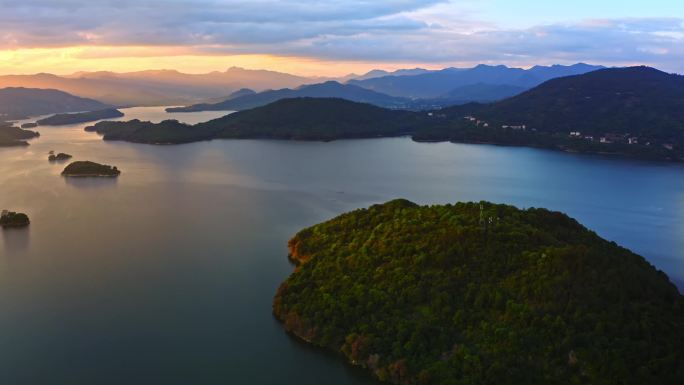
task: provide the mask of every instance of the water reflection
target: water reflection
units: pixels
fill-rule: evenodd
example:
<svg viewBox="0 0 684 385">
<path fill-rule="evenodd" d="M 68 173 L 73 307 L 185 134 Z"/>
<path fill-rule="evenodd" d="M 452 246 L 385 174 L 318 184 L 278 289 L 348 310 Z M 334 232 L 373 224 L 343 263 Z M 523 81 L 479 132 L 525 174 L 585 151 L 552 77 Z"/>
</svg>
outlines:
<svg viewBox="0 0 684 385">
<path fill-rule="evenodd" d="M 72 160 L 70 159 L 60 159 L 56 160 L 49 160 L 47 161 L 51 164 L 65 164 L 70 162 Z"/>
<path fill-rule="evenodd" d="M 77 188 L 82 189 L 90 189 L 109 188 L 116 187 L 117 183 L 118 177 L 97 177 L 99 178 L 91 177 L 63 177 L 63 178 L 67 185 Z"/>
<path fill-rule="evenodd" d="M 26 227 L 18 228 L 8 228 L 0 229 L 3 238 L 4 248 L 7 256 L 15 255 L 28 249 L 30 242 L 30 226 Z"/>
</svg>

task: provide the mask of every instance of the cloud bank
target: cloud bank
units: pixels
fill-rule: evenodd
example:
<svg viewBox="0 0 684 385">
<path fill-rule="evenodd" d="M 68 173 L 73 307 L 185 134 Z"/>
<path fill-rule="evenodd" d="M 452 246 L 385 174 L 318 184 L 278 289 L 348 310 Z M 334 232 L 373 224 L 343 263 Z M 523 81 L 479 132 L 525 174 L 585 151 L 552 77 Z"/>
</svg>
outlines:
<svg viewBox="0 0 684 385">
<path fill-rule="evenodd" d="M 417 0 L 278 1 L 272 0 L 149 0 L 87 1 L 65 0 L 0 0 L 0 50 L 23 48 L 45 48 L 79 46 L 146 46 L 165 51 L 163 47 L 181 47 L 184 53 L 199 55 L 263 54 L 304 57 L 333 61 L 452 63 L 503 63 L 517 65 L 564 63 L 583 61 L 610 65 L 647 64 L 673 71 L 684 71 L 684 19 L 676 17 L 572 20 L 565 23 L 531 25 L 525 28 L 511 28 L 483 18 L 481 14 L 469 12 L 478 5 L 473 1 Z"/>
</svg>

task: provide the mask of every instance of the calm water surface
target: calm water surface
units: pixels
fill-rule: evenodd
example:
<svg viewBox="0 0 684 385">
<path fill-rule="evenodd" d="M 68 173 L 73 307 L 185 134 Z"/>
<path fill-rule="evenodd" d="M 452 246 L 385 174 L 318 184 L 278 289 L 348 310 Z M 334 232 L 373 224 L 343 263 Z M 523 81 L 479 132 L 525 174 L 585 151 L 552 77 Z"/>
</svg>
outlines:
<svg viewBox="0 0 684 385">
<path fill-rule="evenodd" d="M 102 141 L 96 134 L 83 132 L 84 125 L 40 128 L 41 136 L 25 148 L 0 149 L 0 207 L 28 213 L 33 221 L 29 229 L 0 231 L 0 385 L 54 385 L 373 384 L 363 374 L 348 368 L 340 359 L 304 345 L 287 336 L 271 315 L 271 299 L 278 285 L 293 271 L 286 258 L 286 241 L 298 230 L 352 209 L 400 197 L 427 204 L 483 199 L 526 207 L 535 206 L 565 211 L 604 237 L 639 252 L 684 288 L 684 166 L 671 164 L 638 162 L 519 148 L 450 144 L 419 144 L 404 138 L 313 143 L 269 141 L 214 141 L 175 146 L 154 146 Z M 48 150 L 71 153 L 77 159 L 117 165 L 124 173 L 116 180 L 70 180 L 59 175 L 64 165 L 47 163 Z M 168 115 L 160 108 L 125 109 L 127 119 L 202 121 L 221 116 L 221 112 Z"/>
</svg>

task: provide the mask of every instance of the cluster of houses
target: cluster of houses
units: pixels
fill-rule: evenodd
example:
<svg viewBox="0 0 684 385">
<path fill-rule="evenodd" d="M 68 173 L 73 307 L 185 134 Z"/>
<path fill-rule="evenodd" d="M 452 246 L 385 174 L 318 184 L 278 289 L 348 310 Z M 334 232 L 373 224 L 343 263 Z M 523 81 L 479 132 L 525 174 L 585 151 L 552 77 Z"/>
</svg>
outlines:
<svg viewBox="0 0 684 385">
<path fill-rule="evenodd" d="M 502 125 L 502 128 L 506 129 L 510 129 L 517 130 L 526 131 L 527 129 L 526 125 Z"/>
<path fill-rule="evenodd" d="M 463 118 L 465 119 L 475 123 L 477 125 L 475 126 L 489 127 L 489 123 L 480 120 L 475 117 L 471 116 L 467 116 Z"/>
<path fill-rule="evenodd" d="M 639 144 L 639 139 L 636 137 L 629 134 L 623 134 L 607 133 L 597 139 L 592 135 L 582 135 L 582 133 L 578 131 L 573 131 L 568 135 L 572 138 L 584 139 L 590 141 L 598 140 L 598 142 L 606 144 L 615 143 Z"/>
<path fill-rule="evenodd" d="M 625 134 L 607 133 L 597 138 L 591 135 L 582 135 L 582 133 L 578 131 L 573 131 L 569 133 L 569 137 L 574 138 L 580 139 L 584 139 L 590 141 L 594 141 L 596 140 L 600 143 L 606 144 L 617 143 L 625 143 L 631 145 L 635 145 L 640 144 L 639 138 L 630 134 Z M 673 150 L 674 146 L 670 143 L 663 143 L 662 145 L 665 149 L 669 150 Z M 643 143 L 647 146 L 650 146 L 652 144 L 649 142 Z"/>
<path fill-rule="evenodd" d="M 476 126 L 481 127 L 489 127 L 490 125 L 488 122 L 480 120 L 475 117 L 471 116 L 465 116 L 464 119 L 473 122 Z M 524 124 L 520 124 L 522 125 L 502 125 L 501 128 L 506 129 L 510 129 L 520 131 L 528 131 L 528 127 Z M 531 131 L 536 131 L 536 129 L 531 129 Z"/>
<path fill-rule="evenodd" d="M 603 144 L 619 143 L 623 143 L 631 145 L 636 145 L 640 144 L 639 138 L 628 133 L 627 134 L 607 133 L 603 134 L 602 136 L 596 137 L 592 135 L 584 135 L 579 131 L 572 131 L 568 134 L 570 138 L 583 139 L 591 142 L 596 141 Z M 473 123 L 478 127 L 488 127 L 491 125 L 488 122 L 480 120 L 473 116 L 465 116 L 464 119 Z M 527 131 L 528 127 L 523 124 L 519 125 L 502 125 L 501 128 L 523 131 Z M 669 143 L 665 143 L 661 145 L 668 150 L 673 150 L 674 145 Z M 645 146 L 650 146 L 651 142 L 644 142 Z M 532 129 L 529 131 L 536 131 L 536 129 Z"/>
</svg>

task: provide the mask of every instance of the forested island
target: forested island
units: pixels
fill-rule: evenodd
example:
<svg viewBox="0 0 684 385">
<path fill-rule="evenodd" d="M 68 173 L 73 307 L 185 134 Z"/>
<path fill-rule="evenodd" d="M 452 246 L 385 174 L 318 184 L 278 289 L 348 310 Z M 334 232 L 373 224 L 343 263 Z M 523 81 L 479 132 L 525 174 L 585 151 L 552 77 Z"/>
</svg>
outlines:
<svg viewBox="0 0 684 385">
<path fill-rule="evenodd" d="M 349 362 L 364 368 L 381 381 L 397 384 L 589 384 L 604 385 L 684 384 L 684 298 L 666 276 L 640 256 L 602 238 L 562 213 L 532 208 L 526 210 L 485 202 L 423 207 L 405 200 L 397 200 L 346 214 L 303 230 L 289 241 L 290 257 L 296 264 L 295 272 L 279 287 L 273 303 L 273 312 L 289 332 L 315 345 L 341 353 Z"/>
<path fill-rule="evenodd" d="M 390 110 L 366 104 L 333 98 L 296 98 L 280 100 L 265 106 L 238 112 L 210 121 L 193 125 L 184 124 L 174 120 L 168 120 L 157 124 L 135 120 L 128 122 L 99 122 L 92 126 L 86 127 L 86 131 L 93 131 L 103 135 L 103 140 L 122 140 L 131 142 L 157 144 L 175 144 L 214 139 L 275 139 L 327 141 L 335 139 L 385 137 L 407 135 L 416 130 L 417 125 L 422 122 L 421 117 L 413 112 Z"/>
<path fill-rule="evenodd" d="M 72 155 L 64 153 L 61 153 L 55 154 L 51 152 L 48 157 L 49 162 L 54 162 L 65 161 L 72 158 Z"/>
<path fill-rule="evenodd" d="M 22 146 L 26 146 L 30 144 L 25 140 L 37 137 L 40 135 L 38 132 L 26 130 L 15 126 L 11 123 L 0 122 L 0 147 Z"/>
<path fill-rule="evenodd" d="M 69 177 L 116 177 L 120 175 L 120 170 L 114 166 L 104 165 L 89 161 L 78 161 L 70 163 L 63 171 L 61 175 Z"/>
<path fill-rule="evenodd" d="M 30 221 L 27 215 L 23 213 L 14 212 L 6 210 L 3 210 L 0 214 L 0 227 L 6 228 L 11 227 L 24 227 L 29 225 Z"/>
<path fill-rule="evenodd" d="M 190 125 L 182 123 L 176 120 L 166 120 L 159 123 L 154 123 L 136 119 L 124 122 L 118 121 L 103 121 L 95 124 L 84 129 L 89 132 L 95 132 L 103 136 L 103 140 L 124 141 L 136 143 L 157 144 L 180 144 L 213 139 L 216 130 L 209 130 L 201 128 L 200 125 Z"/>
<path fill-rule="evenodd" d="M 123 113 L 117 109 L 112 108 L 100 110 L 76 113 L 69 113 L 57 114 L 37 121 L 36 124 L 43 126 L 54 126 L 74 124 L 89 122 L 105 119 L 124 117 Z"/>
</svg>

